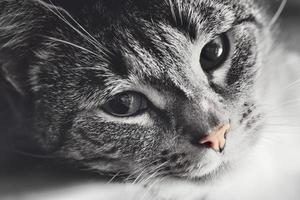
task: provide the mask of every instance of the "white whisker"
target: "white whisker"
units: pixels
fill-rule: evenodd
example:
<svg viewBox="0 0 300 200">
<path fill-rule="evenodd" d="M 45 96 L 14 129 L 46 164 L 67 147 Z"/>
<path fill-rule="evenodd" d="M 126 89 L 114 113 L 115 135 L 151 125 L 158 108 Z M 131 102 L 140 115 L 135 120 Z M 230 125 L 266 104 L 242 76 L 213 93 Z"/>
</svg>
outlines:
<svg viewBox="0 0 300 200">
<path fill-rule="evenodd" d="M 104 49 L 101 45 L 97 40 L 97 39 L 90 34 L 82 25 L 78 22 L 67 12 L 64 13 L 80 28 L 83 32 L 87 34 L 87 35 L 91 40 L 96 47 L 100 48 L 101 46 L 101 54 L 102 53 L 106 55 L 106 56 L 108 55 L 104 52 L 106 51 L 109 52 L 108 50 Z M 65 19 L 62 14 L 61 16 Z M 52 4 L 51 0 L 50 1 Z M 57 11 L 59 12 L 58 9 Z M 100 50 L 100 49 L 97 49 L 99 50 Z"/>
<path fill-rule="evenodd" d="M 143 179 L 143 183 L 147 183 L 148 180 L 149 182 L 149 180 L 157 175 L 159 170 L 168 162 L 166 162 L 162 163 L 162 164 L 158 166 L 151 170 L 154 171 L 150 173 L 152 174 L 147 178 L 144 180 Z"/>
<path fill-rule="evenodd" d="M 75 27 L 65 18 L 61 12 L 58 7 L 57 7 L 50 1 L 52 4 L 52 6 L 44 2 L 40 1 L 38 2 L 42 3 L 40 4 L 44 6 L 51 12 L 66 24 L 82 37 L 95 47 L 101 54 L 107 56 L 104 49 L 98 41 L 93 37 L 69 14 L 63 10 L 61 9 L 76 25 L 86 33 L 86 34 L 83 33 Z M 109 61 L 107 60 L 106 60 L 107 62 Z"/>
<path fill-rule="evenodd" d="M 175 1 L 177 2 L 177 10 L 181 24 L 183 23 L 182 12 L 183 12 L 182 3 L 181 4 L 179 0 Z"/>
<path fill-rule="evenodd" d="M 270 134 L 285 135 L 296 135 L 300 134 L 300 132 L 295 130 L 294 131 L 292 130 L 284 131 L 280 131 L 277 129 L 272 130 L 274 129 L 266 129 L 265 128 L 264 133 Z"/>
<path fill-rule="evenodd" d="M 284 88 L 284 90 L 293 88 L 294 87 L 300 84 L 300 79 L 297 79 L 297 80 L 293 82 Z"/>
<path fill-rule="evenodd" d="M 141 171 L 141 172 L 132 183 L 132 185 L 133 185 L 140 182 L 139 180 L 140 180 L 142 176 L 147 170 L 147 168 L 145 168 L 145 169 Z"/>
<path fill-rule="evenodd" d="M 296 106 L 294 107 L 300 106 L 300 98 L 296 98 L 298 99 L 290 100 L 286 101 L 277 105 L 275 105 L 277 106 L 270 109 L 272 110 L 268 110 L 267 117 L 268 115 L 268 114 L 273 113 L 277 111 L 280 111 L 280 109 L 288 106 Z"/>
<path fill-rule="evenodd" d="M 90 50 L 87 49 L 83 47 L 73 43 L 67 41 L 52 37 L 47 37 L 47 39 L 51 39 L 50 40 L 58 42 L 72 46 L 85 51 L 96 56 L 97 58 L 99 55 Z"/>
<path fill-rule="evenodd" d="M 268 123 L 264 125 L 269 126 L 275 126 L 279 127 L 277 126 L 282 127 L 287 127 L 296 128 L 300 128 L 300 125 L 290 124 L 268 124 Z"/>
<path fill-rule="evenodd" d="M 282 1 L 277 11 L 271 20 L 268 26 L 269 27 L 273 27 L 275 23 L 276 23 L 283 11 L 287 3 L 287 0 L 282 0 Z"/>
<path fill-rule="evenodd" d="M 115 178 L 119 176 L 121 172 L 120 171 L 116 173 L 106 184 L 110 184 Z"/>
<path fill-rule="evenodd" d="M 275 143 L 278 144 L 282 142 L 278 139 L 274 137 L 270 137 L 270 136 L 271 135 L 267 135 L 269 136 L 268 138 L 266 135 L 260 139 L 264 140 L 262 141 L 268 142 L 273 144 Z"/>
<path fill-rule="evenodd" d="M 169 0 L 169 5 L 173 19 L 175 20 L 175 23 L 177 23 L 177 19 L 175 11 L 173 2 L 171 1 L 173 0 Z"/>
</svg>

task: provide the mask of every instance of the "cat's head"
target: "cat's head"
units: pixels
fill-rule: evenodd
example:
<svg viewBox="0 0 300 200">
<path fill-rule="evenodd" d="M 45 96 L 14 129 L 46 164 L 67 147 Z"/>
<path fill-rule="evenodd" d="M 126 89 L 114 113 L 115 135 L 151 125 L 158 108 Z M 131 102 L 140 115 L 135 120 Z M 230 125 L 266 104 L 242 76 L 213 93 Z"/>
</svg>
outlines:
<svg viewBox="0 0 300 200">
<path fill-rule="evenodd" d="M 78 21 L 76 22 L 62 10 L 45 4 L 41 7 L 51 18 L 51 28 L 46 32 L 38 34 L 42 41 L 34 50 L 34 59 L 30 62 L 29 73 L 34 99 L 34 126 L 40 142 L 45 149 L 57 156 L 74 161 L 95 170 L 106 173 L 128 173 L 134 176 L 170 176 L 193 179 L 208 177 L 229 166 L 251 150 L 260 136 L 259 130 L 263 121 L 263 114 L 258 103 L 256 85 L 263 57 L 267 48 L 265 44 L 266 21 L 252 1 L 196 0 L 186 0 L 148 1 L 144 0 L 118 1 L 100 0 L 87 2 L 85 7 L 70 9 L 70 13 Z M 224 124 L 230 124 L 224 151 L 216 151 L 199 142 L 208 134 Z"/>
</svg>

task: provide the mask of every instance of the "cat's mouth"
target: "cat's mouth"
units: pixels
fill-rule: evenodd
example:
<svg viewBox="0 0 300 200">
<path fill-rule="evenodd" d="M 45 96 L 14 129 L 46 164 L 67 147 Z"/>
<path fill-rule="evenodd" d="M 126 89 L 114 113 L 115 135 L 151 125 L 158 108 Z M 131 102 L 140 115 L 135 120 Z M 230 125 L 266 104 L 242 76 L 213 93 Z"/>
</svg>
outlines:
<svg viewBox="0 0 300 200">
<path fill-rule="evenodd" d="M 181 154 L 172 154 L 167 158 L 162 159 L 163 163 L 160 168 L 159 172 L 163 177 L 167 177 L 186 180 L 197 181 L 197 182 L 201 181 L 205 181 L 212 180 L 216 174 L 220 174 L 220 169 L 224 168 L 224 162 L 221 154 L 212 150 L 208 150 L 203 154 L 198 156 L 198 157 L 193 154 L 188 155 L 183 153 Z"/>
<path fill-rule="evenodd" d="M 197 183 L 200 183 L 205 182 L 205 183 L 216 180 L 217 178 L 223 174 L 225 167 L 226 169 L 226 164 L 224 163 L 208 163 L 204 164 L 201 164 L 201 166 L 194 166 L 192 167 L 188 170 L 184 172 L 170 172 L 164 177 L 169 178 L 167 177 L 174 179 L 174 178 L 178 180 L 189 181 Z"/>
</svg>

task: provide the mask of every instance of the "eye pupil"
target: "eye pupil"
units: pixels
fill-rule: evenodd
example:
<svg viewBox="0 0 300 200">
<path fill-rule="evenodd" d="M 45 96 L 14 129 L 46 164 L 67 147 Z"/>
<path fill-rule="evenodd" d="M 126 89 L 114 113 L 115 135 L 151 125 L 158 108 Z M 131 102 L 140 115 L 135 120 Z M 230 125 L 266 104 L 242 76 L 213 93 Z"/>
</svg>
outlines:
<svg viewBox="0 0 300 200">
<path fill-rule="evenodd" d="M 221 35 L 204 46 L 204 47 L 201 53 L 200 60 L 201 67 L 206 71 L 211 71 L 216 69 L 222 65 L 226 60 L 229 54 L 230 49 L 229 45 L 229 41 L 228 37 L 224 34 Z"/>
<path fill-rule="evenodd" d="M 214 61 L 219 58 L 222 54 L 223 52 L 223 48 L 221 44 L 222 43 L 219 43 L 215 41 L 214 41 L 210 43 L 206 48 L 203 54 L 206 58 L 207 59 Z"/>
<path fill-rule="evenodd" d="M 127 95 L 123 95 L 125 96 L 121 96 L 117 97 L 109 102 L 111 108 L 117 112 L 121 114 L 127 114 L 130 109 L 130 107 L 132 103 L 132 98 L 131 98 Z"/>
</svg>

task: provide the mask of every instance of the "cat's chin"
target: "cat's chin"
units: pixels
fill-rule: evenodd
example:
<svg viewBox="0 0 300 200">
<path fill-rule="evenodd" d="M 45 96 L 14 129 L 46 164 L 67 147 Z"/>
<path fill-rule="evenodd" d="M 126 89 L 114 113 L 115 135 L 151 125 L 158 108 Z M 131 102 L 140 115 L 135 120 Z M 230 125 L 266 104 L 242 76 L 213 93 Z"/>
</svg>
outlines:
<svg viewBox="0 0 300 200">
<path fill-rule="evenodd" d="M 225 172 L 225 164 L 218 165 L 212 164 L 213 165 L 208 165 L 200 169 L 196 169 L 188 174 L 185 174 L 181 176 L 171 177 L 169 178 L 175 178 L 178 180 L 192 182 L 198 184 L 208 183 L 217 181 Z"/>
<path fill-rule="evenodd" d="M 184 174 L 179 174 L 175 177 L 178 179 L 201 183 L 202 182 L 207 182 L 214 181 L 220 177 L 225 171 L 223 170 L 227 169 L 227 167 L 228 163 L 225 163 L 222 158 L 223 157 L 214 152 L 211 151 L 207 153 L 202 158 L 198 160 L 198 162 L 190 166 Z"/>
<path fill-rule="evenodd" d="M 222 164 L 222 160 L 220 156 L 216 155 L 216 153 L 214 152 L 209 152 L 211 153 L 207 153 L 204 157 L 203 156 L 200 162 L 190 169 L 190 177 L 193 179 L 199 177 L 204 177 L 208 175 L 213 173 L 219 169 Z"/>
</svg>

